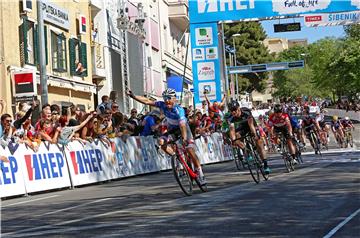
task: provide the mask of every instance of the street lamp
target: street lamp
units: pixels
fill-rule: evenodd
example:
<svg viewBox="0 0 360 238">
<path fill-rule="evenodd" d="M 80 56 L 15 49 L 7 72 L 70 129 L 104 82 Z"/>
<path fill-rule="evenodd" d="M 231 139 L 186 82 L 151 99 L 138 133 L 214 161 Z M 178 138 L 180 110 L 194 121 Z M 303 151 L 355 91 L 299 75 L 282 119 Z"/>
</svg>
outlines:
<svg viewBox="0 0 360 238">
<path fill-rule="evenodd" d="M 234 62 L 235 60 L 234 66 L 237 66 L 236 50 L 235 43 L 235 37 L 241 36 L 241 34 L 237 33 L 235 34 L 233 34 L 232 37 L 233 41 L 234 55 Z M 235 94 L 236 99 L 238 99 L 239 95 L 238 77 L 237 73 L 235 76 L 236 93 Z"/>
</svg>

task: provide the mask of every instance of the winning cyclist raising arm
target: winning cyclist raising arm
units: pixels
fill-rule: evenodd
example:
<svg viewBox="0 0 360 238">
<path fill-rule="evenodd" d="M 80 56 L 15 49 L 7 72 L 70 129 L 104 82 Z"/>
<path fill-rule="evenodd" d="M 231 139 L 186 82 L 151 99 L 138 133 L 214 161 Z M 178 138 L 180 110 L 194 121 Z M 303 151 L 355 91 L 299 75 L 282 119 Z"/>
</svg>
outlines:
<svg viewBox="0 0 360 238">
<path fill-rule="evenodd" d="M 194 146 L 194 142 L 187 120 L 185 116 L 185 110 L 181 106 L 176 103 L 176 90 L 169 88 L 162 93 L 163 101 L 157 101 L 155 102 L 145 97 L 135 95 L 130 91 L 126 94 L 138 102 L 148 105 L 157 107 L 161 109 L 167 119 L 169 135 L 170 134 L 174 133 L 180 129 L 182 140 L 185 146 L 187 151 L 191 158 L 194 164 L 195 169 L 199 176 L 199 181 L 203 186 L 206 182 L 201 168 L 201 165 L 195 153 Z M 170 154 L 174 154 L 170 147 L 166 147 L 165 150 Z"/>
</svg>

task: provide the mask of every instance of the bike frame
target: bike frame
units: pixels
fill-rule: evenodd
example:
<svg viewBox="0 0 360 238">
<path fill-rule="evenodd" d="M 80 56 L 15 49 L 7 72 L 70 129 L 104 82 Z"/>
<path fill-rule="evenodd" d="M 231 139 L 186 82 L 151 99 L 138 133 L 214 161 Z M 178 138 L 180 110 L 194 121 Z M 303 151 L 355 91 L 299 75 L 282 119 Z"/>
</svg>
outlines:
<svg viewBox="0 0 360 238">
<path fill-rule="evenodd" d="M 178 157 L 180 161 L 186 169 L 187 170 L 189 174 L 192 179 L 196 179 L 197 175 L 193 170 L 188 164 L 190 162 L 192 165 L 193 163 L 190 157 L 187 152 L 185 147 L 183 144 L 180 148 L 176 142 L 172 144 L 175 148 L 175 151 L 178 156 Z"/>
</svg>

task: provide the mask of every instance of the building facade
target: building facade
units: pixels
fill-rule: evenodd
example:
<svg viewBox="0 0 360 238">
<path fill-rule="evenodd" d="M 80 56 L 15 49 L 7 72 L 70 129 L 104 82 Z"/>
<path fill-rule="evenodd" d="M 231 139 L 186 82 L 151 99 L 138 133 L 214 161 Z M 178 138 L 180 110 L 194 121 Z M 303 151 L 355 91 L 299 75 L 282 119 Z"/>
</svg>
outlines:
<svg viewBox="0 0 360 238">
<path fill-rule="evenodd" d="M 44 27 L 46 74 L 48 86 L 48 102 L 51 104 L 57 104 L 67 106 L 73 103 L 86 110 L 94 108 L 93 97 L 96 88 L 92 82 L 92 63 L 89 56 L 91 51 L 90 38 L 90 25 L 88 22 L 90 15 L 88 2 L 80 1 L 44 1 L 42 3 L 42 12 L 44 20 Z M 16 100 L 13 91 L 13 73 L 30 70 L 35 71 L 39 100 L 41 92 L 39 72 L 40 66 L 39 64 L 40 58 L 39 32 L 37 8 L 37 1 L 33 0 L 26 1 L 0 1 L 0 20 L 1 30 L 0 43 L 1 65 L 0 72 L 2 80 L 1 94 L 0 97 L 7 101 L 7 112 L 15 111 Z"/>
</svg>

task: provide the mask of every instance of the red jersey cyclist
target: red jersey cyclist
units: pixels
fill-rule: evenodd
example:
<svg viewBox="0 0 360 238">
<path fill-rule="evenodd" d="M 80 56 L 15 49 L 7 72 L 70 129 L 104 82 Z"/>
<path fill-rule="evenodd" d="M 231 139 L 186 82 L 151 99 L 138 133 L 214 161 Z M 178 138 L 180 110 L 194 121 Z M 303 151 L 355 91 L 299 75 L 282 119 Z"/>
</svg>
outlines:
<svg viewBox="0 0 360 238">
<path fill-rule="evenodd" d="M 295 147 L 292 141 L 293 133 L 291 124 L 290 119 L 288 114 L 283 112 L 283 108 L 280 104 L 276 104 L 274 107 L 274 113 L 270 115 L 268 124 L 271 128 L 270 129 L 270 133 L 271 137 L 276 137 L 281 132 L 286 139 L 289 151 L 293 159 L 293 162 L 296 163 L 295 148 Z"/>
</svg>

